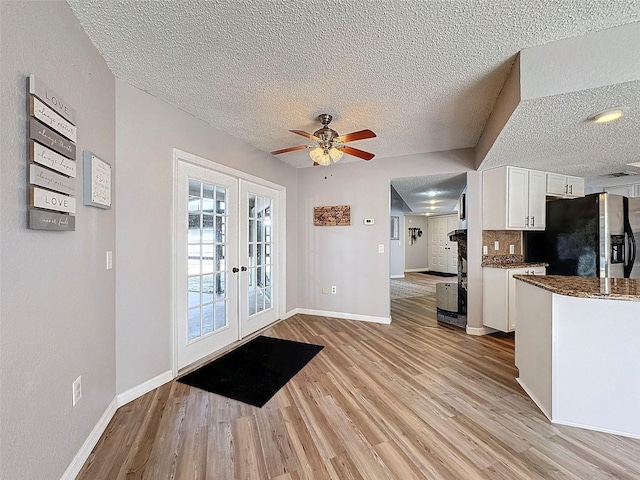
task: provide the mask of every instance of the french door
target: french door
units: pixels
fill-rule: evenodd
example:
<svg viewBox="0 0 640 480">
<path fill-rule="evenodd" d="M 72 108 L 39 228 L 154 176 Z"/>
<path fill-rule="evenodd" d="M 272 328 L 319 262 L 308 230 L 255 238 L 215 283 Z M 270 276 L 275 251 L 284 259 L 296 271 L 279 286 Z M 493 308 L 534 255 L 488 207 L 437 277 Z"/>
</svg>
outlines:
<svg viewBox="0 0 640 480">
<path fill-rule="evenodd" d="M 178 161 L 174 198 L 174 253 L 174 340 L 177 369 L 183 368 L 276 321 L 279 317 L 278 235 L 278 191 L 185 161 Z"/>
</svg>

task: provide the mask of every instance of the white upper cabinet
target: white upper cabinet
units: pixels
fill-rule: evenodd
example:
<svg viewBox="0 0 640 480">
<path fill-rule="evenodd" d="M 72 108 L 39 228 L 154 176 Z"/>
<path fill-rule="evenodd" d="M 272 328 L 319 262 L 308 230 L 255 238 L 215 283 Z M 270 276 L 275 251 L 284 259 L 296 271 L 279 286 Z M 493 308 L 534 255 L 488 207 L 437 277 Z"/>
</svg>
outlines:
<svg viewBox="0 0 640 480">
<path fill-rule="evenodd" d="M 546 213 L 545 200 L 547 174 L 543 172 L 508 166 L 485 171 L 483 175 L 483 230 L 544 230 Z"/>
<path fill-rule="evenodd" d="M 604 191 L 611 194 L 622 195 L 628 197 L 640 197 L 640 184 L 631 184 L 627 185 L 623 185 L 607 187 L 604 188 Z"/>
<path fill-rule="evenodd" d="M 568 176 L 552 173 L 547 173 L 546 186 L 546 194 L 550 196 L 565 197 L 569 198 L 576 197 L 580 197 L 584 196 L 584 179 L 579 177 Z"/>
</svg>

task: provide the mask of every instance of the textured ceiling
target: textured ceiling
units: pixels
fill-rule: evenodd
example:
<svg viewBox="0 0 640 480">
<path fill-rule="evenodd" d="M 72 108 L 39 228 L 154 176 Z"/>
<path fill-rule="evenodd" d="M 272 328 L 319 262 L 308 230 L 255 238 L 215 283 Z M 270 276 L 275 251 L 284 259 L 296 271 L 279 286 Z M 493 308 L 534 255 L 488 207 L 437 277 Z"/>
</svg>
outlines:
<svg viewBox="0 0 640 480">
<path fill-rule="evenodd" d="M 445 174 L 399 178 L 391 180 L 391 184 L 409 207 L 413 213 L 425 213 L 429 215 L 441 215 L 454 213 L 460 195 L 466 186 L 466 173 L 460 174 Z"/>
<path fill-rule="evenodd" d="M 482 169 L 503 165 L 505 157 L 513 165 L 584 177 L 593 177 L 630 170 L 639 170 L 626 164 L 640 161 L 640 80 L 626 83 L 531 100 L 521 102 L 482 163 Z M 590 116 L 613 106 L 625 106 L 630 108 L 624 117 L 614 122 L 599 124 L 588 121 Z"/>
<path fill-rule="evenodd" d="M 316 115 L 327 112 L 335 116 L 331 126 L 341 134 L 366 128 L 376 131 L 378 138 L 355 142 L 353 146 L 377 154 L 373 162 L 384 161 L 384 157 L 475 146 L 518 50 L 640 20 L 640 2 L 634 0 L 569 1 L 470 0 L 408 1 L 327 0 L 287 1 L 139 1 L 68 0 L 85 30 L 107 62 L 115 76 L 170 103 L 266 152 L 306 143 L 287 129 L 316 130 Z M 514 130 L 540 126 L 527 116 L 541 115 L 536 101 L 522 110 L 522 120 L 513 119 Z M 298 167 L 310 166 L 306 150 L 280 155 L 281 160 Z M 512 136 L 500 141 L 513 147 L 517 140 Z"/>
</svg>

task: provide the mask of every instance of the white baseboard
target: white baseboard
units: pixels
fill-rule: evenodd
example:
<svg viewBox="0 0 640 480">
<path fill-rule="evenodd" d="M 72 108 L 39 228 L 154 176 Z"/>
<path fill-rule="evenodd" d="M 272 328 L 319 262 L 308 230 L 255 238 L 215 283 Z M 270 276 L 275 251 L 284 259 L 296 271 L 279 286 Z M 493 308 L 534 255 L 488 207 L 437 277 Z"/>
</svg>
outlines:
<svg viewBox="0 0 640 480">
<path fill-rule="evenodd" d="M 551 423 L 586 429 L 589 430 L 601 432 L 616 435 L 637 439 L 640 439 L 640 434 L 634 433 L 603 428 L 596 426 L 588 425 L 572 422 L 568 422 L 560 420 L 552 420 Z"/>
<path fill-rule="evenodd" d="M 405 275 L 403 274 L 401 275 L 390 275 L 391 280 L 392 279 L 405 278 Z"/>
<path fill-rule="evenodd" d="M 173 374 L 171 370 L 169 370 L 145 382 L 122 393 L 116 396 L 117 406 L 120 407 L 172 380 L 173 378 Z"/>
<path fill-rule="evenodd" d="M 348 320 L 352 320 L 369 322 L 383 324 L 391 324 L 391 317 L 380 317 L 356 314 L 309 309 L 297 308 L 294 313 L 329 317 Z"/>
<path fill-rule="evenodd" d="M 107 408 L 62 476 L 60 480 L 74 480 L 82 468 L 97 443 L 101 437 L 118 408 L 141 396 L 173 379 L 172 371 L 167 371 L 147 381 L 140 385 L 130 389 L 115 397 L 111 402 Z"/>
<path fill-rule="evenodd" d="M 108 406 L 76 455 L 62 476 L 60 480 L 74 480 L 82 468 L 92 451 L 106 429 L 110 421 L 114 415 L 118 407 L 117 404 L 117 400 L 115 397 Z"/>
<path fill-rule="evenodd" d="M 481 327 L 471 327 L 467 325 L 466 329 L 466 333 L 470 335 L 475 335 L 477 336 L 484 335 L 497 332 L 499 330 L 496 330 L 492 328 L 483 326 Z"/>
<path fill-rule="evenodd" d="M 405 273 L 412 272 L 418 272 L 429 271 L 429 268 L 427 267 L 422 267 L 424 268 L 420 268 L 406 269 L 404 271 Z"/>
<path fill-rule="evenodd" d="M 552 423 L 556 423 L 552 419 L 551 412 L 548 411 L 535 395 L 532 394 L 532 393 L 523 381 L 517 376 L 516 380 L 520 385 L 525 392 L 542 412 Z"/>
</svg>

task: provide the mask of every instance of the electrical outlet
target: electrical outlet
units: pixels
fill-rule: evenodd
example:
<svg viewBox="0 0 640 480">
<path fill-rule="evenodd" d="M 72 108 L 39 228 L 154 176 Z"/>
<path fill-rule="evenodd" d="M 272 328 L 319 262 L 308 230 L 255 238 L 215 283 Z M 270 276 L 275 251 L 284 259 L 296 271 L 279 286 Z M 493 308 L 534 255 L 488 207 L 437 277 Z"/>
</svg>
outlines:
<svg viewBox="0 0 640 480">
<path fill-rule="evenodd" d="M 322 293 L 325 294 L 329 294 L 330 290 L 329 287 L 323 287 L 322 289 Z"/>
<path fill-rule="evenodd" d="M 384 244 L 379 244 L 378 247 L 378 253 L 384 253 Z"/>
<path fill-rule="evenodd" d="M 510 254 L 514 254 L 515 252 L 515 246 L 513 245 L 509 245 L 509 252 Z"/>
<path fill-rule="evenodd" d="M 483 255 L 488 255 L 488 246 L 484 245 L 483 244 L 482 251 Z"/>
<path fill-rule="evenodd" d="M 499 246 L 499 241 L 495 241 L 494 244 L 494 250 L 498 251 L 500 247 Z"/>
<path fill-rule="evenodd" d="M 80 375 L 73 383 L 72 386 L 72 403 L 74 407 L 82 397 L 82 380 Z"/>
<path fill-rule="evenodd" d="M 336 286 L 332 286 L 331 289 L 331 294 L 337 294 L 337 288 Z"/>
</svg>

